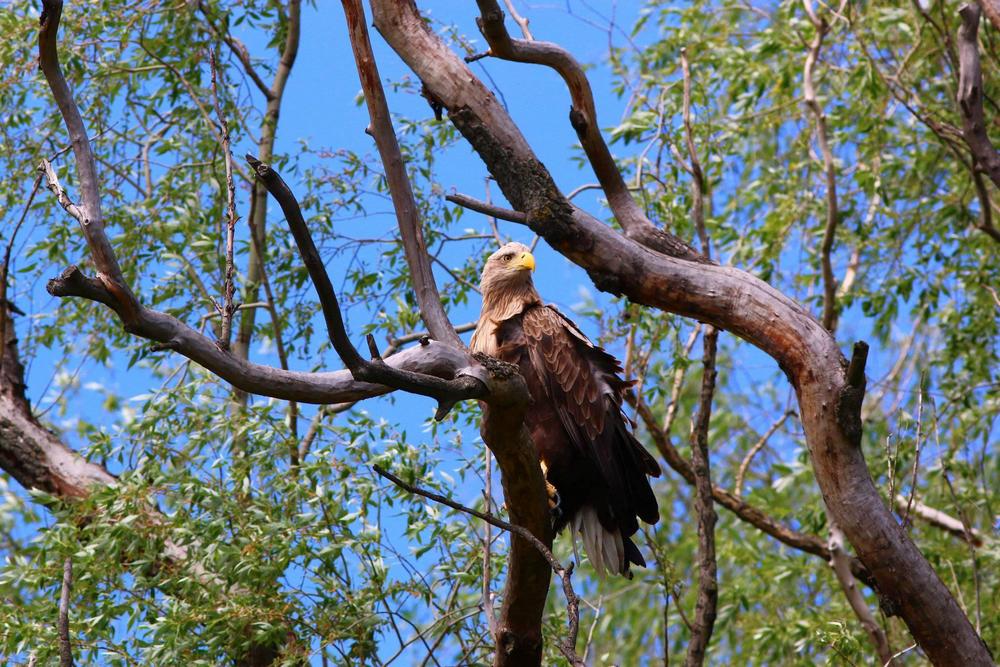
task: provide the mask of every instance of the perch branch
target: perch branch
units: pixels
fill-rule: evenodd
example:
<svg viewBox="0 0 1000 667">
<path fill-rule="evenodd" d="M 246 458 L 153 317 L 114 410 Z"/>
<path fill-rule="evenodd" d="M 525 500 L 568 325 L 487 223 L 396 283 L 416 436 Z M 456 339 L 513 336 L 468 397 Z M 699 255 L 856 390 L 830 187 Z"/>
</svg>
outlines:
<svg viewBox="0 0 1000 667">
<path fill-rule="evenodd" d="M 302 215 L 301 209 L 295 197 L 278 173 L 252 156 L 247 155 L 246 159 L 282 209 L 319 298 L 330 339 L 336 351 L 355 379 L 359 381 L 376 383 L 434 398 L 439 402 L 435 418 L 441 420 L 458 401 L 485 397 L 488 393 L 486 385 L 480 380 L 470 376 L 461 376 L 451 380 L 417 373 L 388 365 L 374 347 L 374 337 L 368 336 L 369 349 L 372 353 L 371 361 L 364 360 L 349 339 L 338 302 L 328 274 Z"/>
</svg>

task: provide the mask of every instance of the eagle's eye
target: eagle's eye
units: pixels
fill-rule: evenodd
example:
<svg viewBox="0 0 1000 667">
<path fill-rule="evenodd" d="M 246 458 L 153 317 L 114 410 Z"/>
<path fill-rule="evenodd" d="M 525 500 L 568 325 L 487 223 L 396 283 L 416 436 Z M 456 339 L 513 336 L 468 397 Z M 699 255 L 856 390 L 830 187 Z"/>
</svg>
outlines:
<svg viewBox="0 0 1000 667">
<path fill-rule="evenodd" d="M 501 257 L 502 261 L 507 262 L 508 262 L 515 256 L 511 253 L 507 253 L 509 254 L 506 254 Z"/>
</svg>

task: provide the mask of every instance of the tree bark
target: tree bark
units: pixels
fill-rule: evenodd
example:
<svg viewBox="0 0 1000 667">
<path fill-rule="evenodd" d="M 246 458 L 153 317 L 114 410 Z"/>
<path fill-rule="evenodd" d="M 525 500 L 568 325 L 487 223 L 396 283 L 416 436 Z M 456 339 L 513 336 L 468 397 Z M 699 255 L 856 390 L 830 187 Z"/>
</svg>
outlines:
<svg viewBox="0 0 1000 667">
<path fill-rule="evenodd" d="M 988 650 L 944 584 L 882 503 L 867 469 L 861 448 L 860 404 L 863 397 L 863 372 L 854 384 L 847 384 L 847 363 L 832 336 L 802 306 L 749 273 L 733 268 L 675 258 L 653 251 L 620 234 L 568 203 L 501 105 L 468 68 L 423 22 L 412 0 L 372 0 L 376 27 L 434 96 L 448 111 L 451 120 L 480 156 L 515 209 L 525 214 L 529 227 L 563 255 L 586 270 L 597 288 L 648 306 L 706 322 L 746 339 L 776 360 L 795 389 L 815 475 L 829 511 L 873 576 L 887 614 L 899 614 L 930 659 L 938 665 L 992 665 Z"/>
</svg>

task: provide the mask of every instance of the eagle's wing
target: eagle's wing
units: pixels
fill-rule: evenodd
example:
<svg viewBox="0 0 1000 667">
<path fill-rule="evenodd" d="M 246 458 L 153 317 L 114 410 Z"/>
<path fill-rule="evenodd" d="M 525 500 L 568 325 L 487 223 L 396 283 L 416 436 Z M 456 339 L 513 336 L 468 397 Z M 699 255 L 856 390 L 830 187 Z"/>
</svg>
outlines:
<svg viewBox="0 0 1000 667">
<path fill-rule="evenodd" d="M 618 374 L 623 371 L 615 358 L 589 340 L 571 321 L 551 306 L 537 306 L 523 311 L 522 326 L 531 364 L 577 453 L 595 464 L 607 485 L 615 518 L 627 536 L 637 530 L 636 515 L 651 524 L 658 520 L 658 507 L 646 476 L 660 476 L 660 468 L 655 460 L 629 432 L 626 418 L 621 409 L 623 393 L 629 385 Z"/>
</svg>

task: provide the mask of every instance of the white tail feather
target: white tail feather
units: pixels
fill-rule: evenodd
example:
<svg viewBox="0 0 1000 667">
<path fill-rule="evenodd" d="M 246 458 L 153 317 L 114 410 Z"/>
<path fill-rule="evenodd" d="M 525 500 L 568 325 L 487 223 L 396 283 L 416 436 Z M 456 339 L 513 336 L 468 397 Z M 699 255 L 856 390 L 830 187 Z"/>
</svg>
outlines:
<svg viewBox="0 0 1000 667">
<path fill-rule="evenodd" d="M 607 573 L 620 574 L 625 571 L 625 563 L 624 544 L 619 530 L 608 531 L 601 525 L 596 510 L 590 506 L 584 506 L 578 510 L 573 518 L 571 529 L 573 536 L 574 551 L 576 551 L 576 534 L 579 533 L 583 542 L 585 551 L 599 577 L 603 579 Z"/>
</svg>

